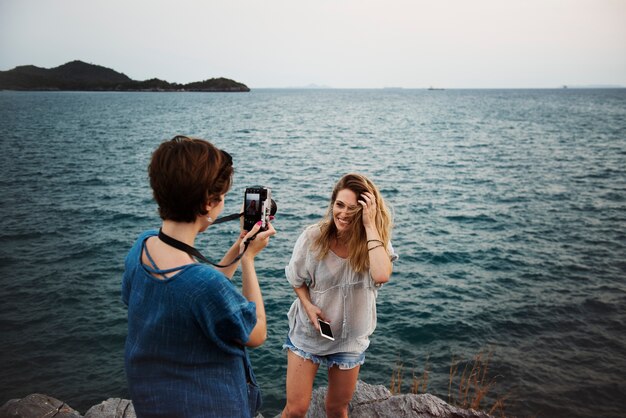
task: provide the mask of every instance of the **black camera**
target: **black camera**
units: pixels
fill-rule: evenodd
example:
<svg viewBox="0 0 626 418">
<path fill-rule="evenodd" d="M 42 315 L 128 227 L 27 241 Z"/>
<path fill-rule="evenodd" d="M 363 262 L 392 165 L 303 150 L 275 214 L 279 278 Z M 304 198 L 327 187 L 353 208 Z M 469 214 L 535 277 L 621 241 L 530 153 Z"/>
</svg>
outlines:
<svg viewBox="0 0 626 418">
<path fill-rule="evenodd" d="M 244 210 L 243 214 L 244 218 L 243 230 L 249 231 L 254 227 L 257 222 L 262 221 L 261 230 L 267 230 L 270 216 L 275 214 L 277 209 L 276 204 L 271 197 L 271 189 L 266 187 L 259 186 L 247 187 L 244 196 Z"/>
</svg>

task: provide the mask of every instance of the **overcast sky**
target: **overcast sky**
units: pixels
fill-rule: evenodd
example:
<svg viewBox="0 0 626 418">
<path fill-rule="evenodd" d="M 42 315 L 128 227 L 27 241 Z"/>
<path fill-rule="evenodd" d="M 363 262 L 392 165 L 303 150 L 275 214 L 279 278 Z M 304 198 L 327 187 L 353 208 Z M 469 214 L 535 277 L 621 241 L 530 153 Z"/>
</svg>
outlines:
<svg viewBox="0 0 626 418">
<path fill-rule="evenodd" d="M 222 76 L 242 82 L 253 88 L 306 86 L 312 84 L 341 88 L 369 88 L 392 87 L 419 88 L 431 86 L 450 88 L 495 88 L 558 87 L 562 85 L 626 85 L 626 0 L 220 0 L 180 0 L 172 1 L 140 0 L 0 0 L 0 71 L 27 64 L 50 68 L 77 59 L 115 69 L 138 81 L 156 77 L 172 82 L 184 83 Z"/>
</svg>

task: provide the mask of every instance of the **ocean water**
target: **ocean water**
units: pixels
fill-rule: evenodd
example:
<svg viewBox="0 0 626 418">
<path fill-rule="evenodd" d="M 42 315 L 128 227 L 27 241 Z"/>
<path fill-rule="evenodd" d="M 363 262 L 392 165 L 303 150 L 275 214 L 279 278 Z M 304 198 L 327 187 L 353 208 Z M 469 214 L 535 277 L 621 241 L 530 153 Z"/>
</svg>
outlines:
<svg viewBox="0 0 626 418">
<path fill-rule="evenodd" d="M 236 170 L 234 186 L 227 196 L 224 215 L 238 211 L 246 185 L 270 185 L 279 207 L 275 224 L 278 233 L 256 264 L 268 312 L 269 338 L 264 346 L 252 351 L 253 364 L 264 394 L 263 415 L 271 418 L 283 407 L 286 359 L 281 347 L 288 327 L 286 313 L 295 296 L 283 275 L 294 243 L 302 229 L 323 217 L 333 185 L 345 172 L 358 171 L 374 179 L 394 214 L 393 244 L 400 256 L 391 279 L 378 294 L 378 325 L 360 375 L 367 383 L 388 385 L 397 362 L 404 363 L 404 392 L 408 392 L 412 374 L 421 375 L 427 362 L 428 391 L 448 400 L 449 369 L 455 358 L 469 360 L 476 354 L 492 352 L 487 378 L 494 383 L 486 408 L 498 397 L 504 397 L 507 415 L 542 417 L 626 417 L 626 130 L 626 90 L 567 90 L 255 90 L 247 94 L 153 93 L 0 92 L 0 354 L 0 403 L 36 392 L 57 396 L 82 413 L 105 398 L 128 397 L 123 369 L 126 314 L 119 292 L 125 254 L 140 231 L 160 225 L 145 173 L 151 153 L 159 143 L 179 133 L 206 138 L 233 154 Z M 224 223 L 202 235 L 197 247 L 217 260 L 237 236 L 237 223 Z M 326 384 L 324 373 L 319 372 L 315 386 Z"/>
</svg>

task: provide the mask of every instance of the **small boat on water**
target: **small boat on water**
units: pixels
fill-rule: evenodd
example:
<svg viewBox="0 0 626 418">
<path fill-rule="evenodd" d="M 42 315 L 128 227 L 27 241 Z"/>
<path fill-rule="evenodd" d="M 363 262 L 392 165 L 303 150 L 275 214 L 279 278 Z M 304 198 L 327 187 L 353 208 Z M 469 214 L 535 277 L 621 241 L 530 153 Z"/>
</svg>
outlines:
<svg viewBox="0 0 626 418">
<path fill-rule="evenodd" d="M 444 90 L 444 88 L 436 88 L 432 86 L 431 86 L 427 89 L 430 90 Z"/>
</svg>

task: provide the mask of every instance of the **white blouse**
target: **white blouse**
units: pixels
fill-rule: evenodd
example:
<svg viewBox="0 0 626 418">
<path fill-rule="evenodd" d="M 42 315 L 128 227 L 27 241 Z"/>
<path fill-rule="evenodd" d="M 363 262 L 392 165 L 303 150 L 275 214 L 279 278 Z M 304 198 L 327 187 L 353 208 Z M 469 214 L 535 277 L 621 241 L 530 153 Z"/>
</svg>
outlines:
<svg viewBox="0 0 626 418">
<path fill-rule="evenodd" d="M 355 272 L 351 267 L 348 259 L 341 258 L 331 251 L 320 261 L 311 247 L 314 241 L 320 234 L 319 225 L 314 225 L 307 228 L 300 236 L 295 245 L 291 259 L 286 269 L 286 278 L 295 289 L 307 284 L 309 290 L 311 302 L 321 309 L 323 316 L 329 320 L 335 340 L 323 338 L 310 322 L 299 298 L 294 301 L 288 313 L 289 323 L 289 338 L 296 347 L 309 353 L 317 355 L 327 355 L 341 352 L 360 353 L 366 350 L 369 345 L 369 337 L 376 327 L 376 299 L 379 286 L 374 282 L 368 270 L 361 273 Z M 388 242 L 387 249 L 392 262 L 398 258 L 393 249 L 392 245 Z"/>
</svg>

